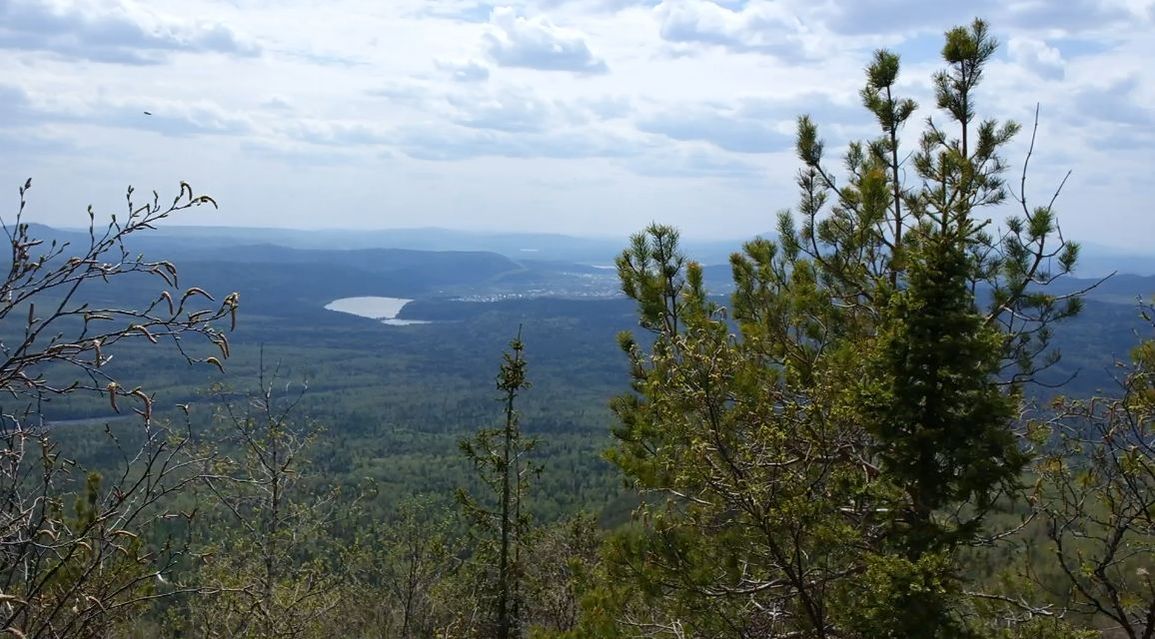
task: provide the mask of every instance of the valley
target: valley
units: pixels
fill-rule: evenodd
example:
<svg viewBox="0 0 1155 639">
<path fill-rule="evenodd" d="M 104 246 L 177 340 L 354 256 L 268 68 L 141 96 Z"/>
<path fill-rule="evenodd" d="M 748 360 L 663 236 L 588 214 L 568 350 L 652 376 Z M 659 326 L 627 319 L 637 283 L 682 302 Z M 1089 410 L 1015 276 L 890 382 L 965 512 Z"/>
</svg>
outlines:
<svg viewBox="0 0 1155 639">
<path fill-rule="evenodd" d="M 457 440 L 500 417 L 493 380 L 502 350 L 521 329 L 533 387 L 525 393 L 522 408 L 525 433 L 541 439 L 537 455 L 544 467 L 540 514 L 548 519 L 584 508 L 618 521 L 629 501 L 601 455 L 615 422 L 608 408 L 611 398 L 628 390 L 628 362 L 616 344 L 616 334 L 627 329 L 641 335 L 633 303 L 620 294 L 616 272 L 603 266 L 610 258 L 598 255 L 601 265 L 521 258 L 478 250 L 422 251 L 385 246 L 350 249 L 337 247 L 295 248 L 265 242 L 232 246 L 168 245 L 162 237 L 140 245 L 142 251 L 172 250 L 183 286 L 195 284 L 219 296 L 236 290 L 241 300 L 237 329 L 230 337 L 233 353 L 222 374 L 187 367 L 148 345 L 130 345 L 110 366 L 128 381 L 156 393 L 157 415 L 179 420 L 178 404 L 192 404 L 196 418 L 206 424 L 212 413 L 211 388 L 238 394 L 254 386 L 263 365 L 287 388 L 308 386 L 299 407 L 300 417 L 323 425 L 315 462 L 324 477 L 338 483 L 369 477 L 389 489 L 380 509 L 407 495 L 428 494 L 446 500 L 465 480 L 466 466 L 457 453 Z M 1136 303 L 1155 290 L 1155 276 L 1116 275 L 1089 290 L 1083 314 L 1056 327 L 1056 341 L 1063 358 L 1027 392 L 1043 400 L 1060 392 L 1081 396 L 1113 388 L 1115 363 L 1127 358 L 1142 324 Z M 81 434 L 108 420 L 129 432 L 133 429 L 100 399 L 75 397 L 47 402 L 45 417 Z M 706 283 L 723 306 L 732 287 L 728 265 L 706 266 Z M 153 297 L 156 291 L 139 282 L 110 293 L 127 305 Z M 1057 284 L 1059 292 L 1092 287 L 1098 280 L 1067 278 Z M 97 468 L 106 455 L 89 445 L 91 463 Z M 245 240 L 276 240 L 250 231 Z M 579 252 L 560 245 L 559 254 Z M 445 471 L 428 473 L 430 463 Z"/>
</svg>

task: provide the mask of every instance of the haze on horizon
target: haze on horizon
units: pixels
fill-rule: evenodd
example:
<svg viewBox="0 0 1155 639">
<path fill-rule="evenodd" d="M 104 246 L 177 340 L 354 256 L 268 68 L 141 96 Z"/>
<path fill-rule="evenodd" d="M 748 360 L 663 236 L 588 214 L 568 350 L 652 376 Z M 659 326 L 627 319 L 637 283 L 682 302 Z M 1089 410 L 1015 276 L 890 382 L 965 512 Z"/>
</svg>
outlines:
<svg viewBox="0 0 1155 639">
<path fill-rule="evenodd" d="M 890 47 L 904 56 L 903 89 L 922 106 L 912 123 L 936 114 L 928 87 L 945 29 L 978 16 L 989 21 L 1002 46 L 977 96 L 980 116 L 1017 119 L 1029 130 L 1037 102 L 1042 115 L 1027 195 L 1044 202 L 1068 170 L 1073 172 L 1057 207 L 1067 238 L 1134 249 L 1149 248 L 1155 233 L 1155 184 L 1150 178 L 1155 130 L 1155 0 L 1107 0 L 935 2 L 876 0 L 813 3 L 800 0 L 530 0 L 490 3 L 467 0 L 336 0 L 320 6 L 299 0 L 0 0 L 0 195 L 0 212 L 15 209 L 17 185 L 33 177 L 29 221 L 72 227 L 82 225 L 89 202 L 103 212 L 119 212 L 126 184 L 172 196 L 180 179 L 217 198 L 222 209 L 184 216 L 178 224 L 318 229 L 428 227 L 622 237 L 654 220 L 675 225 L 697 238 L 740 238 L 772 229 L 775 212 L 795 204 L 793 122 L 804 111 L 818 121 L 832 165 L 844 142 L 876 134 L 858 101 L 862 70 L 874 48 Z M 1009 157 L 1014 187 L 1028 137 L 1025 130 Z"/>
</svg>

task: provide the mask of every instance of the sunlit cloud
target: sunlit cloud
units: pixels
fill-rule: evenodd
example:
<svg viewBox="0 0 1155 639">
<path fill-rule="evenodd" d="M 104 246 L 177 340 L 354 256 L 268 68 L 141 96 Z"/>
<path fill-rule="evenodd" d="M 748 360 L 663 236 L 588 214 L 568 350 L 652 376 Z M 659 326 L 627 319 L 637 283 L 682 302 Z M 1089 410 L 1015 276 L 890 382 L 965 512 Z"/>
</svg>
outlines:
<svg viewBox="0 0 1155 639">
<path fill-rule="evenodd" d="M 519 0 L 335 0 L 331 3 L 193 0 L 0 0 L 0 169 L 12 185 L 34 173 L 38 184 L 61 186 L 37 191 L 47 215 L 78 210 L 111 185 L 160 186 L 191 178 L 218 197 L 230 224 L 377 227 L 437 224 L 479 226 L 472 212 L 484 210 L 491 227 L 624 235 L 655 219 L 681 225 L 687 234 L 742 238 L 765 230 L 774 213 L 796 201 L 793 131 L 803 112 L 819 124 L 833 169 L 848 141 L 878 134 L 858 95 L 864 66 L 875 48 L 890 47 L 904 57 L 898 90 L 921 103 L 905 134 L 910 139 L 927 117 L 939 118 L 930 87 L 945 29 L 983 16 L 1002 45 L 975 96 L 980 116 L 1019 120 L 1029 127 L 1037 104 L 1042 114 L 1031 183 L 1047 191 L 1070 169 L 1073 175 L 1059 203 L 1065 233 L 1074 238 L 1133 245 L 1155 233 L 1149 210 L 1155 194 L 1145 159 L 1155 141 L 1154 4 L 1147 0 L 979 0 L 973 4 L 908 0 Z M 522 206 L 549 201 L 549 217 L 531 216 Z M 1010 149 L 1012 166 L 1020 166 L 1026 135 Z M 330 210 L 334 189 L 346 205 Z"/>
</svg>

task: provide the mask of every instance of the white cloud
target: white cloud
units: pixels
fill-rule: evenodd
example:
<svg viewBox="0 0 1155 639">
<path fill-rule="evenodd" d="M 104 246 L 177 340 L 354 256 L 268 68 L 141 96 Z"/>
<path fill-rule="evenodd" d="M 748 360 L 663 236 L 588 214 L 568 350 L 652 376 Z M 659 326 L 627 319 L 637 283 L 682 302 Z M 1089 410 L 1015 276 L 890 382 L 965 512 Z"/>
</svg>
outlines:
<svg viewBox="0 0 1155 639">
<path fill-rule="evenodd" d="M 778 130 L 772 121 L 742 117 L 730 110 L 683 106 L 643 119 L 638 125 L 641 130 L 679 141 L 701 141 L 709 143 L 723 150 L 738 153 L 772 153 L 789 149 L 793 143 L 793 137 Z"/>
<path fill-rule="evenodd" d="M 452 79 L 461 82 L 482 82 L 490 78 L 490 71 L 488 67 L 478 61 L 471 59 L 457 61 L 439 61 L 436 63 L 439 68 L 449 74 Z"/>
<path fill-rule="evenodd" d="M 293 105 L 286 99 L 279 96 L 272 96 L 260 105 L 264 108 L 276 111 L 292 112 L 294 109 Z"/>
<path fill-rule="evenodd" d="M 228 111 L 210 100 L 181 101 L 122 96 L 92 100 L 54 99 L 47 96 L 32 96 L 19 89 L 0 86 L 0 116 L 10 125 L 44 122 L 137 129 L 175 137 L 202 135 L 241 135 L 254 131 L 250 118 Z"/>
<path fill-rule="evenodd" d="M 771 227 L 773 212 L 794 203 L 797 162 L 790 147 L 795 116 L 808 112 L 820 124 L 834 168 L 847 140 L 873 135 L 877 127 L 858 104 L 863 67 L 876 47 L 893 47 L 904 57 L 901 91 L 923 105 L 907 127 L 912 137 L 935 110 L 929 84 L 945 29 L 982 15 L 1003 44 L 976 95 L 980 116 L 1030 121 L 1036 102 L 1044 106 L 1032 183 L 1048 187 L 1069 168 L 1075 172 L 1061 203 L 1064 229 L 1071 238 L 1136 244 L 1155 234 L 1147 203 L 1155 199 L 1146 159 L 1155 140 L 1155 44 L 1152 0 L 979 0 L 973 4 L 897 0 L 510 0 L 495 10 L 481 0 L 332 0 L 324 5 L 296 0 L 0 0 L 0 147 L 0 189 L 32 175 L 38 181 L 37 206 L 48 223 L 75 224 L 55 211 L 76 211 L 132 182 L 143 190 L 188 179 L 219 198 L 228 217 L 204 222 L 312 226 L 472 225 L 625 235 L 652 220 L 680 224 L 688 235 L 748 236 Z"/>
<path fill-rule="evenodd" d="M 804 30 L 802 24 L 784 4 L 753 0 L 733 9 L 709 0 L 664 0 L 654 11 L 660 21 L 660 31 L 663 38 L 671 42 L 716 45 L 737 51 L 771 53 L 787 57 L 802 57 L 805 53 L 801 35 Z"/>
<path fill-rule="evenodd" d="M 1155 109 L 1146 101 L 1139 99 L 1140 79 L 1134 75 L 1077 91 L 1072 97 L 1071 103 L 1078 109 L 1073 115 L 1080 120 L 1113 124 L 1147 129 L 1147 133 L 1152 133 L 1155 128 Z"/>
<path fill-rule="evenodd" d="M 1022 66 L 1044 78 L 1051 80 L 1061 79 L 1065 72 L 1066 63 L 1058 49 L 1049 45 L 1044 41 L 1027 37 L 1011 37 L 1007 44 L 1008 53 L 1012 61 Z"/>
<path fill-rule="evenodd" d="M 321 120 L 293 120 L 280 128 L 280 133 L 294 140 L 311 144 L 346 147 L 367 146 L 383 146 L 391 142 L 385 127 L 359 122 L 344 122 Z"/>
<path fill-rule="evenodd" d="M 738 159 L 712 149 L 695 146 L 688 146 L 677 149 L 672 152 L 667 151 L 660 154 L 650 154 L 621 162 L 627 169 L 640 175 L 654 177 L 702 180 L 729 179 L 749 181 L 766 177 L 766 166 L 744 159 Z"/>
<path fill-rule="evenodd" d="M 516 67 L 549 71 L 565 71 L 588 74 L 606 73 L 609 69 L 605 61 L 593 55 L 581 32 L 556 26 L 544 16 L 527 17 L 519 15 L 513 7 L 498 7 L 493 10 L 490 21 L 494 28 L 485 36 L 488 53 L 499 66 Z"/>
<path fill-rule="evenodd" d="M 0 48 L 44 50 L 66 57 L 84 58 L 95 61 L 129 64 L 159 64 L 173 52 L 213 53 L 246 56 L 259 54 L 259 47 L 224 24 L 209 20 L 178 20 L 148 10 L 138 5 L 119 1 L 97 2 L 55 2 L 51 0 L 0 0 Z"/>
<path fill-rule="evenodd" d="M 455 121 L 459 124 L 470 128 L 495 130 L 514 133 L 521 132 L 540 132 L 549 127 L 556 116 L 556 110 L 554 106 L 528 92 L 508 89 L 503 89 L 494 93 L 450 96 L 446 99 L 456 111 Z"/>
<path fill-rule="evenodd" d="M 648 146 L 644 142 L 611 133 L 564 131 L 560 132 L 548 131 L 522 132 L 519 136 L 507 131 L 448 126 L 405 128 L 396 132 L 396 142 L 405 154 L 416 159 L 448 162 L 477 158 L 512 158 L 528 160 L 540 158 L 563 159 L 614 158 L 636 156 Z"/>
</svg>

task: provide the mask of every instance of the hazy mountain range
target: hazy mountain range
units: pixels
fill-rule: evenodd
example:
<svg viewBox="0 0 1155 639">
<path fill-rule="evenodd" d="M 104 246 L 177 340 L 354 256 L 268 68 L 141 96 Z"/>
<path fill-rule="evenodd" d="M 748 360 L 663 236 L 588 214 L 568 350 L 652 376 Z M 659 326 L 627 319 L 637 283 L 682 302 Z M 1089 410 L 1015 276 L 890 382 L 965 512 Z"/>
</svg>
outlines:
<svg viewBox="0 0 1155 639">
<path fill-rule="evenodd" d="M 234 250 L 240 246 L 273 245 L 288 249 L 327 250 L 372 249 L 404 249 L 422 251 L 479 251 L 495 253 L 516 260 L 558 261 L 601 266 L 612 265 L 614 257 L 628 245 L 628 238 L 592 237 L 540 233 L 478 232 L 436 228 L 412 228 L 369 230 L 335 229 L 310 230 L 243 227 L 193 226 L 163 226 L 139 241 L 139 248 L 175 251 L 173 258 L 182 254 Z M 1151 251 L 1139 252 L 1093 243 L 1083 243 L 1077 276 L 1092 278 L 1114 273 L 1140 275 L 1155 275 L 1155 246 Z M 682 242 L 685 254 L 707 265 L 726 264 L 731 253 L 738 251 L 748 238 L 725 240 L 702 240 L 686 236 Z M 33 224 L 36 236 L 74 241 L 87 240 L 87 230 L 52 228 Z M 762 236 L 773 237 L 772 231 Z"/>
</svg>

